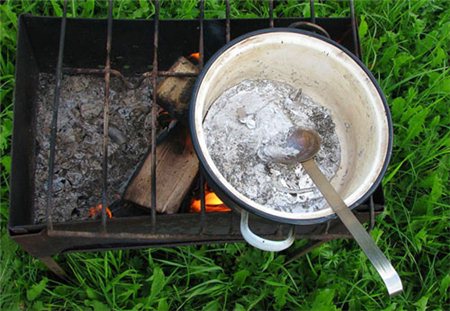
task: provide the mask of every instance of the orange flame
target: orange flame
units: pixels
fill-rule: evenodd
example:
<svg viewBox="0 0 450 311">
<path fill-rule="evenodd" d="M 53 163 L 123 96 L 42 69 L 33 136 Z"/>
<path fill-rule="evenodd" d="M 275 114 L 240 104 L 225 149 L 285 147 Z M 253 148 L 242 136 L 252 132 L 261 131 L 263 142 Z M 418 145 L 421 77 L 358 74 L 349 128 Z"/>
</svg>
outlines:
<svg viewBox="0 0 450 311">
<path fill-rule="evenodd" d="M 96 206 L 89 209 L 89 217 L 92 218 L 96 217 L 97 215 L 101 213 L 103 207 L 101 203 Z M 108 207 L 106 207 L 106 212 L 107 216 L 111 219 L 112 217 L 112 213 Z"/>
<path fill-rule="evenodd" d="M 205 201 L 205 206 L 206 212 L 228 212 L 232 210 L 226 206 L 218 197 L 215 193 L 210 191 L 206 190 Z M 192 213 L 200 213 L 201 211 L 201 200 L 199 199 L 194 199 L 191 204 L 190 211 Z"/>
<path fill-rule="evenodd" d="M 195 52 L 195 53 L 190 54 L 190 58 L 191 57 L 198 61 L 200 60 L 200 54 L 199 52 Z"/>
</svg>

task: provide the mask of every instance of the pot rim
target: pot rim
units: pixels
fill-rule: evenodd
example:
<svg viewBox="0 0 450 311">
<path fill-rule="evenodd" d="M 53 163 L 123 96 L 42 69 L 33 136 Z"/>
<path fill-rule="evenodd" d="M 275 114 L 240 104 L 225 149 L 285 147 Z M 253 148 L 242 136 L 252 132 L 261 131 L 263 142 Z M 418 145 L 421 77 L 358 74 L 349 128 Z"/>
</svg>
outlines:
<svg viewBox="0 0 450 311">
<path fill-rule="evenodd" d="M 286 223 L 304 225 L 320 223 L 338 217 L 335 213 L 325 216 L 314 218 L 303 219 L 299 218 L 289 218 L 267 213 L 241 200 L 232 193 L 225 184 L 222 183 L 213 172 L 201 149 L 198 136 L 196 131 L 195 116 L 198 108 L 196 104 L 198 93 L 206 74 L 210 68 L 221 55 L 229 49 L 240 42 L 257 35 L 280 32 L 296 33 L 318 39 L 330 44 L 344 52 L 348 56 L 360 67 L 369 78 L 376 90 L 382 102 L 386 115 L 388 135 L 387 148 L 384 162 L 378 175 L 368 190 L 357 200 L 348 207 L 351 209 L 357 207 L 368 199 L 379 185 L 386 172 L 392 153 L 393 130 L 391 116 L 387 101 L 378 83 L 372 74 L 359 58 L 337 42 L 318 34 L 294 28 L 283 28 L 273 28 L 263 29 L 247 33 L 232 40 L 216 52 L 207 62 L 197 78 L 194 86 L 190 104 L 189 119 L 190 131 L 193 145 L 202 167 L 209 180 L 214 183 L 210 186 L 219 188 L 221 194 L 227 196 L 229 200 L 248 211 L 264 218 L 279 222 Z"/>
</svg>

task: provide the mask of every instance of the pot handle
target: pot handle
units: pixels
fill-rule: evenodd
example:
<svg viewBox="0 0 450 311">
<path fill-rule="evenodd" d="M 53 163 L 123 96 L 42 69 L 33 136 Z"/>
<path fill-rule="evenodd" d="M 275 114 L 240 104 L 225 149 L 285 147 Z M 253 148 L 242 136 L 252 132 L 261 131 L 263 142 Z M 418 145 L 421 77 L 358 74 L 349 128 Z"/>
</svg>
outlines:
<svg viewBox="0 0 450 311">
<path fill-rule="evenodd" d="M 246 242 L 255 247 L 261 250 L 267 251 L 271 251 L 276 252 L 284 250 L 288 248 L 292 245 L 295 240 L 294 230 L 291 228 L 286 239 L 281 241 L 268 240 L 261 237 L 252 232 L 249 227 L 248 222 L 249 215 L 247 211 L 241 209 L 241 215 L 240 230 L 242 235 Z"/>
<path fill-rule="evenodd" d="M 328 38 L 331 39 L 330 34 L 322 27 L 315 23 L 313 23 L 305 21 L 298 21 L 300 22 L 295 22 L 289 25 L 288 27 L 291 28 L 295 28 L 302 29 L 306 30 L 321 33 L 319 34 L 323 35 Z"/>
</svg>

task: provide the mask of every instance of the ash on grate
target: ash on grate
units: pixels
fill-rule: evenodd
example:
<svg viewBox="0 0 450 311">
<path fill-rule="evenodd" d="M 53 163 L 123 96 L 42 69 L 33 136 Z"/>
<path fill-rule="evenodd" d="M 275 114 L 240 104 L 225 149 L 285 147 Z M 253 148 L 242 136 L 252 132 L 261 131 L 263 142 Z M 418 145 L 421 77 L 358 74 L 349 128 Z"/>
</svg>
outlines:
<svg viewBox="0 0 450 311">
<path fill-rule="evenodd" d="M 105 83 L 103 78 L 85 75 L 75 76 L 65 76 L 62 81 L 59 107 L 55 165 L 54 170 L 54 207 L 52 211 L 52 219 L 55 223 L 88 218 L 89 209 L 102 201 L 102 162 L 104 89 Z M 110 106 L 108 158 L 108 200 L 109 204 L 118 199 L 137 165 L 147 151 L 151 141 L 151 88 L 146 82 L 134 90 L 127 89 L 120 80 L 112 77 L 110 92 L 111 99 Z M 54 75 L 41 73 L 39 79 L 36 143 L 35 198 L 35 223 L 41 223 L 45 220 L 46 208 L 50 129 L 55 83 Z"/>
<path fill-rule="evenodd" d="M 321 194 L 305 171 L 300 163 L 287 165 L 270 161 L 269 153 L 291 152 L 282 145 L 286 140 L 290 130 L 296 127 L 303 127 L 315 129 L 322 139 L 321 148 L 315 158 L 322 172 L 330 179 L 334 176 L 340 165 L 340 146 L 331 115 L 328 109 L 316 103 L 300 90 L 281 82 L 265 80 L 245 80 L 224 92 L 210 107 L 203 124 L 208 150 L 219 171 L 234 188 L 253 201 L 276 210 L 292 213 L 305 213 L 322 209 L 328 206 Z"/>
</svg>

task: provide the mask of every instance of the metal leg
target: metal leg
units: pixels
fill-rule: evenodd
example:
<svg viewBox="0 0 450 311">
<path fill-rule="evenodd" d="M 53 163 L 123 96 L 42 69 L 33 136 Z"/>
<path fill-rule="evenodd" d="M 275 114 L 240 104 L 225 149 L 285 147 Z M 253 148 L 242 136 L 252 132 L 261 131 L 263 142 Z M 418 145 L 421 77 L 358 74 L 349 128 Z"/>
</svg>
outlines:
<svg viewBox="0 0 450 311">
<path fill-rule="evenodd" d="M 39 258 L 47 267 L 47 268 L 59 278 L 64 281 L 69 282 L 70 280 L 66 273 L 62 268 L 52 257 L 48 256 L 49 257 L 39 257 Z"/>
<path fill-rule="evenodd" d="M 370 196 L 369 206 L 370 210 L 370 224 L 368 230 L 368 232 L 372 231 L 375 225 L 375 216 L 374 203 L 373 196 Z"/>
<path fill-rule="evenodd" d="M 313 250 L 315 248 L 331 240 L 332 239 L 327 239 L 323 240 L 312 240 L 308 242 L 306 246 L 302 247 L 301 249 L 291 253 L 288 253 L 287 256 L 289 258 L 286 263 L 287 264 L 288 264 L 301 257 Z"/>
</svg>

